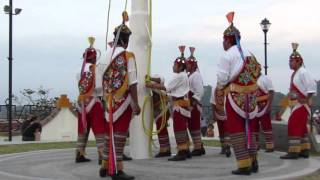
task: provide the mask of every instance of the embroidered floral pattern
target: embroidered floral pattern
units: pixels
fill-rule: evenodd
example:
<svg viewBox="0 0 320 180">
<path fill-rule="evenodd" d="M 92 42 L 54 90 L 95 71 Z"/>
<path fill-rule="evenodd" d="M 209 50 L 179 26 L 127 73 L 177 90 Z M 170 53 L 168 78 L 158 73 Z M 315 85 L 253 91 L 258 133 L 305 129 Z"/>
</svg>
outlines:
<svg viewBox="0 0 320 180">
<path fill-rule="evenodd" d="M 242 71 L 239 75 L 238 80 L 241 85 L 249 85 L 256 82 L 257 79 L 259 75 L 260 71 L 259 65 L 256 60 L 253 56 L 249 56 L 251 57 L 247 57 L 245 61 L 245 65 Z"/>
<path fill-rule="evenodd" d="M 103 81 L 104 89 L 105 92 L 110 93 L 117 91 L 123 84 L 127 73 L 127 62 L 125 59 L 124 54 L 121 54 L 113 61 L 112 62 L 106 71 L 103 77 Z"/>
<path fill-rule="evenodd" d="M 260 71 L 259 65 L 254 56 L 249 56 L 245 58 L 244 66 L 236 80 L 232 83 L 234 83 L 241 86 L 246 86 L 255 85 L 257 81 Z M 257 101 L 256 97 L 257 97 L 256 91 L 252 92 L 246 92 L 242 93 L 238 92 L 231 92 L 231 95 L 233 100 L 238 107 L 244 111 L 249 113 L 254 111 L 257 105 Z"/>
<path fill-rule="evenodd" d="M 79 82 L 78 87 L 80 94 L 85 94 L 89 92 L 94 86 L 94 74 L 91 72 L 84 72 L 82 75 L 82 76 Z"/>
</svg>

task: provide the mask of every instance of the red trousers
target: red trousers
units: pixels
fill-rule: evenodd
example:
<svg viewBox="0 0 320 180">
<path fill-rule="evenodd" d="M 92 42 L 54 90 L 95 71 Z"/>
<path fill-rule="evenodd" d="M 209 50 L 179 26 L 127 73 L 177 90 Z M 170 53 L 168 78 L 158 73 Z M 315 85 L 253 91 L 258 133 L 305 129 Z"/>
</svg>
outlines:
<svg viewBox="0 0 320 180">
<path fill-rule="evenodd" d="M 307 107 L 302 106 L 291 113 L 291 114 L 288 121 L 288 130 L 289 148 L 288 152 L 293 152 L 298 153 L 302 150 L 308 150 L 310 149 L 310 145 L 308 137 L 308 131 L 307 126 L 308 116 L 309 114 L 306 108 Z"/>
<path fill-rule="evenodd" d="M 188 117 L 183 116 L 180 112 L 176 111 L 174 111 L 173 114 L 173 127 L 176 141 L 177 147 L 179 151 L 182 150 L 186 150 L 189 148 L 188 144 L 188 140 L 187 127 Z"/>
<path fill-rule="evenodd" d="M 77 145 L 77 149 L 80 153 L 84 155 L 85 153 L 85 148 L 87 144 L 89 134 L 91 127 L 95 136 L 96 142 L 97 147 L 99 152 L 99 155 L 102 155 L 103 146 L 105 142 L 105 137 L 106 131 L 105 127 L 104 110 L 101 103 L 100 102 L 96 102 L 93 106 L 89 113 L 86 114 L 86 119 L 87 125 L 86 130 L 83 125 L 81 113 L 78 113 L 78 134 Z"/>
<path fill-rule="evenodd" d="M 227 125 L 226 125 L 228 133 L 230 134 L 231 142 L 233 148 L 235 153 L 238 168 L 241 168 L 250 167 L 252 159 L 255 159 L 256 157 L 257 152 L 256 143 L 253 131 L 256 126 L 257 120 L 253 119 L 249 121 L 249 129 L 251 134 L 250 136 L 251 140 L 250 147 L 248 147 L 248 139 L 246 134 L 245 123 L 245 119 L 243 118 L 238 114 L 234 110 L 231 106 L 228 97 L 226 100 L 226 108 L 227 122 L 226 120 Z"/>
<path fill-rule="evenodd" d="M 227 131 L 227 125 L 226 120 L 217 120 L 218 129 L 219 133 L 219 137 L 221 145 L 221 146 L 225 146 L 230 144 L 230 139 L 229 135 Z"/>
<path fill-rule="evenodd" d="M 167 127 L 167 122 L 170 116 L 169 111 L 167 111 L 166 116 L 166 118 L 163 118 L 163 116 L 159 117 L 156 121 L 157 132 L 158 131 L 159 131 L 158 136 L 158 138 L 160 146 L 160 152 L 165 152 L 170 151 L 170 144 L 168 132 Z M 161 125 L 164 125 L 164 127 L 161 127 Z M 162 128 L 161 130 L 159 129 Z"/>
<path fill-rule="evenodd" d="M 263 116 L 259 117 L 257 117 L 257 121 L 256 138 L 257 144 L 259 147 L 259 135 L 260 127 L 262 128 L 264 136 L 265 136 L 266 149 L 273 149 L 274 147 L 273 139 L 272 128 L 271 120 L 270 115 L 269 113 L 265 113 Z"/>
<path fill-rule="evenodd" d="M 194 145 L 194 149 L 201 149 L 201 135 L 200 126 L 201 116 L 201 112 L 198 110 L 197 105 L 194 105 L 191 112 L 191 116 L 188 121 L 188 128 L 190 132 L 192 140 Z"/>
</svg>

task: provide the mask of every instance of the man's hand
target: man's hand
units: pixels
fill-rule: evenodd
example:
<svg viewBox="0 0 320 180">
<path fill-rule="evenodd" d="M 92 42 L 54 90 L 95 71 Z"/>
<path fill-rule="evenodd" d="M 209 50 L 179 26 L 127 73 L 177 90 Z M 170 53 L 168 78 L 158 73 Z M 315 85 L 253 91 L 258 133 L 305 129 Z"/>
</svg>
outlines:
<svg viewBox="0 0 320 180">
<path fill-rule="evenodd" d="M 297 99 L 300 104 L 308 104 L 308 102 L 309 104 L 308 99 L 304 98 L 299 98 Z"/>
<path fill-rule="evenodd" d="M 133 113 L 135 115 L 139 115 L 141 111 L 141 110 L 138 103 L 134 103 L 132 107 Z"/>
<path fill-rule="evenodd" d="M 145 85 L 147 88 L 152 88 L 152 83 L 150 82 L 146 82 Z"/>
</svg>

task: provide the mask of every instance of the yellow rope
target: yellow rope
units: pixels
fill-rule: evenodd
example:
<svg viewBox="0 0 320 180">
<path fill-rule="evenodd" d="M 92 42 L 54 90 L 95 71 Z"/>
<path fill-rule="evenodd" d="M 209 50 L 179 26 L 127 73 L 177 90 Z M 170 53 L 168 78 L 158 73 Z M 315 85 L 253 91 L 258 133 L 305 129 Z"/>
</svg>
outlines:
<svg viewBox="0 0 320 180">
<path fill-rule="evenodd" d="M 149 92 L 144 98 L 144 100 L 142 110 L 142 123 L 143 129 L 145 134 L 149 137 L 148 142 L 149 155 L 151 158 L 152 150 L 152 145 L 154 145 L 152 138 L 153 135 L 157 135 L 163 128 L 166 128 L 166 122 L 167 110 L 166 103 L 164 99 L 164 95 L 160 95 L 160 100 L 162 112 L 161 111 L 162 117 L 162 122 L 160 127 L 158 131 L 153 131 L 154 117 L 153 108 L 151 110 L 150 117 L 150 125 L 148 129 L 145 125 L 145 120 L 144 116 L 145 108 L 148 102 L 150 102 L 152 106 L 153 107 L 152 101 L 151 90 L 149 90 Z M 148 51 L 148 59 L 147 74 L 149 78 L 150 76 L 151 67 L 152 47 L 151 41 L 152 33 L 152 0 L 149 0 L 149 20 L 148 27 L 150 38 L 150 47 Z M 150 79 L 146 79 L 146 82 L 150 82 Z"/>
</svg>

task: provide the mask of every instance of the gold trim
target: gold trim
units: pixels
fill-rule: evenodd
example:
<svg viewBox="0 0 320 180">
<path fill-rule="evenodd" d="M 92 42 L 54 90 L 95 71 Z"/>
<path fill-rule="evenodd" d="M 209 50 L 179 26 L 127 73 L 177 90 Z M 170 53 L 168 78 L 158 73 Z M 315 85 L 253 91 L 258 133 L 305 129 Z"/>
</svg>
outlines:
<svg viewBox="0 0 320 180">
<path fill-rule="evenodd" d="M 265 95 L 257 97 L 257 102 L 259 102 L 263 101 L 268 100 L 269 96 L 268 95 Z"/>
<path fill-rule="evenodd" d="M 184 144 L 177 145 L 178 152 L 179 151 L 184 150 L 188 150 L 189 148 L 189 147 L 188 143 L 182 143 Z"/>
<path fill-rule="evenodd" d="M 175 107 L 176 106 L 185 107 L 189 107 L 190 106 L 190 102 L 191 101 L 182 99 L 180 100 L 173 101 L 173 106 Z"/>
<path fill-rule="evenodd" d="M 162 153 L 170 151 L 170 147 L 160 147 L 160 148 L 159 152 Z"/>
<path fill-rule="evenodd" d="M 266 149 L 273 149 L 274 148 L 274 144 L 270 143 L 271 144 L 266 144 Z"/>
<path fill-rule="evenodd" d="M 238 160 L 237 160 L 236 164 L 237 162 L 237 167 L 239 168 L 243 168 L 250 167 L 252 162 L 251 163 L 251 158 L 246 158 L 248 159 Z"/>
<path fill-rule="evenodd" d="M 231 83 L 230 86 L 229 84 L 225 90 L 225 94 L 229 94 L 227 93 L 231 92 L 244 93 L 248 93 L 255 92 L 258 88 L 257 84 L 250 85 L 246 86 L 242 86 L 234 83 Z"/>
<path fill-rule="evenodd" d="M 288 152 L 291 153 L 300 153 L 301 151 L 301 146 L 289 146 Z"/>
<path fill-rule="evenodd" d="M 307 150 L 311 149 L 311 144 L 309 143 L 302 143 L 301 146 L 301 150 Z"/>
</svg>

